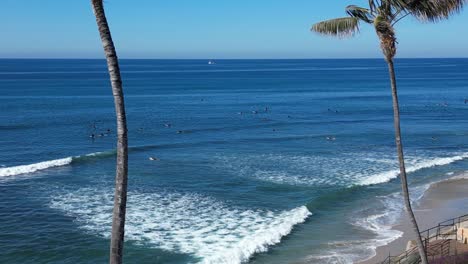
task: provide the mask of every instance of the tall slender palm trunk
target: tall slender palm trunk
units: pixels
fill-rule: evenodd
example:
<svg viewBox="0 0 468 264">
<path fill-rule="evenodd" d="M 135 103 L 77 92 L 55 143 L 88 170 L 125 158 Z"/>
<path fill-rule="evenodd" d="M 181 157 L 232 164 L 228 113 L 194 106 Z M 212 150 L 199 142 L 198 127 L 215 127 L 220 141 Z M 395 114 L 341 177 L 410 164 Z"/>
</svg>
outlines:
<svg viewBox="0 0 468 264">
<path fill-rule="evenodd" d="M 112 39 L 110 31 L 105 14 L 103 4 L 103 0 L 91 0 L 92 5 L 105 54 L 111 83 L 114 100 L 117 123 L 117 160 L 115 184 L 114 207 L 113 211 L 111 240 L 110 251 L 110 264 L 118 264 L 122 263 L 123 252 L 124 234 L 127 194 L 128 162 L 128 149 L 127 128 L 122 83 L 117 55 Z"/>
<path fill-rule="evenodd" d="M 386 58 L 387 63 L 391 82 L 391 87 L 393 103 L 394 124 L 395 132 L 395 137 L 400 170 L 400 175 L 402 191 L 405 207 L 411 222 L 412 227 L 416 241 L 419 253 L 421 257 L 421 262 L 424 264 L 428 264 L 426 252 L 422 241 L 419 229 L 415 216 L 412 209 L 408 188 L 404 157 L 402 139 L 401 141 L 400 119 L 400 115 L 398 98 L 396 80 L 394 68 L 393 58 Z"/>
</svg>

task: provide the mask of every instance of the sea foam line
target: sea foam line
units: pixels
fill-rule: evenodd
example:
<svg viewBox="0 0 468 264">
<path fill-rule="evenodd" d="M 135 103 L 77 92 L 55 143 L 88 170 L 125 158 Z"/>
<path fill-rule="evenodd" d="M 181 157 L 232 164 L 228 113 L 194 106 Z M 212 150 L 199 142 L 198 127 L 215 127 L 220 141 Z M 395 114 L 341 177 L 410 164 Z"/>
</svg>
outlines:
<svg viewBox="0 0 468 264">
<path fill-rule="evenodd" d="M 339 186 L 344 188 L 349 187 L 370 185 L 384 183 L 399 176 L 398 160 L 394 158 L 393 152 L 380 150 L 375 152 L 366 153 L 340 153 L 335 156 L 308 156 L 265 154 L 240 157 L 236 156 L 222 156 L 218 158 L 222 167 L 228 169 L 227 171 L 246 178 L 254 178 L 261 181 L 290 185 L 307 186 Z M 412 155 L 408 155 L 405 160 L 407 165 L 407 172 L 411 173 L 426 168 L 445 165 L 468 158 L 468 153 L 461 152 L 449 153 L 426 152 L 422 151 L 413 151 Z"/>
<path fill-rule="evenodd" d="M 108 155 L 106 152 L 97 152 L 81 156 L 69 157 L 54 160 L 46 161 L 25 165 L 14 166 L 10 167 L 0 168 L 0 177 L 14 176 L 23 174 L 27 174 L 51 168 L 64 166 L 69 165 L 74 161 L 82 159 Z"/>
<path fill-rule="evenodd" d="M 317 255 L 312 255 L 307 258 L 313 263 L 339 263 L 346 264 L 359 263 L 370 259 L 376 256 L 378 248 L 389 244 L 402 236 L 403 232 L 394 228 L 404 211 L 404 206 L 402 203 L 401 192 L 397 192 L 384 196 L 376 196 L 378 203 L 370 207 L 365 207 L 357 212 L 356 216 L 350 219 L 349 223 L 356 227 L 373 233 L 375 237 L 367 239 L 340 241 L 336 241 L 329 243 L 329 248 Z M 430 188 L 431 184 L 426 184 L 420 186 L 414 187 L 410 189 L 411 200 L 413 205 L 417 205 L 428 189 Z"/>
<path fill-rule="evenodd" d="M 152 193 L 130 192 L 127 209 L 126 230 L 126 239 L 135 243 L 176 253 L 189 254 L 196 258 L 199 263 L 210 264 L 239 264 L 248 261 L 253 254 L 267 251 L 270 246 L 280 243 L 281 239 L 292 231 L 295 225 L 302 223 L 312 214 L 305 206 L 283 211 L 259 209 L 251 209 L 234 206 L 207 196 L 195 194 L 186 194 L 174 192 Z M 113 192 L 106 188 L 83 188 L 79 190 L 68 191 L 53 196 L 50 207 L 59 210 L 75 219 L 81 229 L 96 235 L 108 238 L 110 234 Z"/>
<path fill-rule="evenodd" d="M 411 173 L 422 169 L 446 165 L 459 161 L 463 160 L 468 158 L 468 153 L 463 153 L 463 154 L 451 157 L 433 158 L 435 159 L 425 160 L 407 168 L 406 171 L 407 173 Z M 357 184 L 363 186 L 367 185 L 371 185 L 383 183 L 388 182 L 393 179 L 397 178 L 399 174 L 399 170 L 393 170 L 373 175 L 361 181 Z"/>
<path fill-rule="evenodd" d="M 17 175 L 31 173 L 38 171 L 43 170 L 50 168 L 63 166 L 68 165 L 72 163 L 73 159 L 72 157 L 67 157 L 67 158 L 52 160 L 26 165 L 13 166 L 13 167 L 0 168 L 0 177 L 14 176 Z"/>
<path fill-rule="evenodd" d="M 269 226 L 261 228 L 260 230 L 254 232 L 241 240 L 238 244 L 231 248 L 220 251 L 207 258 L 204 259 L 202 263 L 230 263 L 234 264 L 241 263 L 248 261 L 252 255 L 257 253 L 266 252 L 270 246 L 280 243 L 282 238 L 290 233 L 295 225 L 302 223 L 311 215 L 310 211 L 304 206 L 292 210 L 281 213 Z"/>
<path fill-rule="evenodd" d="M 377 197 L 380 205 L 378 208 L 374 208 L 375 213 L 369 215 L 366 211 L 368 208 L 359 212 L 362 217 L 352 220 L 351 224 L 373 233 L 377 236 L 371 239 L 358 241 L 353 240 L 347 241 L 338 241 L 330 243 L 333 249 L 327 251 L 326 254 L 318 255 L 313 255 L 309 257 L 310 261 L 329 263 L 337 263 L 350 264 L 358 262 L 366 261 L 376 256 L 378 248 L 389 244 L 402 236 L 403 232 L 394 228 L 397 224 L 405 210 L 402 201 L 402 196 L 401 192 L 396 192 L 385 196 L 381 196 Z M 433 186 L 443 182 L 468 179 L 468 170 L 457 175 L 453 176 L 453 172 L 445 174 L 453 177 L 436 181 L 415 187 L 410 188 L 410 198 L 414 207 L 418 205 L 426 194 Z"/>
</svg>

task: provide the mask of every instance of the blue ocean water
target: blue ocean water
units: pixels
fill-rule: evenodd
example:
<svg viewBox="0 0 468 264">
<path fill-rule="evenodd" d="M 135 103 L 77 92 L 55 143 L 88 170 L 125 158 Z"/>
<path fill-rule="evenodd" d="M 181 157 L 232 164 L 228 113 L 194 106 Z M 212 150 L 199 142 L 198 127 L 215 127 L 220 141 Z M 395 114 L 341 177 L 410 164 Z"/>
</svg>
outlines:
<svg viewBox="0 0 468 264">
<path fill-rule="evenodd" d="M 388 243 L 402 234 L 390 227 L 401 212 L 393 131 L 391 100 L 386 65 L 382 59 L 355 60 L 220 60 L 211 66 L 204 60 L 121 60 L 129 127 L 130 160 L 125 259 L 128 263 L 349 263 L 372 256 L 376 247 Z M 107 263 L 115 169 L 115 116 L 105 60 L 10 60 L 2 59 L 0 65 L 0 263 Z M 401 59 L 396 62 L 402 118 L 403 137 L 412 193 L 415 200 L 422 194 L 429 183 L 468 170 L 468 106 L 464 100 L 468 98 L 468 59 Z M 155 155 L 159 160 L 148 160 Z"/>
</svg>

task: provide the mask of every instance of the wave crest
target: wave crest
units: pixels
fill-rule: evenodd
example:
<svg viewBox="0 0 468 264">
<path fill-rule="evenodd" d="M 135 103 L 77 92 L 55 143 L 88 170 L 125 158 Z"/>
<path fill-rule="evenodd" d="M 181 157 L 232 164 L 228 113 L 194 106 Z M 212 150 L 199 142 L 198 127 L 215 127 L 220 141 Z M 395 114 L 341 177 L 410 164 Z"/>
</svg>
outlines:
<svg viewBox="0 0 468 264">
<path fill-rule="evenodd" d="M 468 158 L 468 152 L 463 154 L 451 157 L 446 157 L 422 160 L 412 166 L 408 167 L 406 170 L 407 173 L 411 173 L 419 170 L 433 167 L 447 165 L 459 161 L 463 160 Z M 383 183 L 388 182 L 393 179 L 397 178 L 399 174 L 399 170 L 393 170 L 374 175 L 361 181 L 358 185 L 371 185 Z"/>
<path fill-rule="evenodd" d="M 45 161 L 26 165 L 22 165 L 14 166 L 10 167 L 0 168 L 0 177 L 15 176 L 17 175 L 33 173 L 39 171 L 45 170 L 51 168 L 64 166 L 69 165 L 75 162 L 84 162 L 101 158 L 115 155 L 115 151 L 111 151 L 107 152 L 99 152 L 83 155 L 82 156 L 68 157 L 60 159 Z"/>
<path fill-rule="evenodd" d="M 311 214 L 305 206 L 300 207 L 287 211 L 273 211 L 260 209 L 252 210 L 232 206 L 209 197 L 193 194 L 167 193 L 151 193 L 129 192 L 126 225 L 126 238 L 136 243 L 165 250 L 192 255 L 202 263 L 223 263 L 236 264 L 246 262 L 253 254 L 267 251 L 268 247 L 279 243 L 282 237 L 288 235 L 296 224 L 303 223 Z M 113 193 L 109 190 L 86 188 L 77 191 L 69 192 L 55 196 L 50 204 L 51 208 L 57 209 L 70 216 L 75 217 L 81 228 L 100 236 L 106 237 L 110 235 Z"/>
<path fill-rule="evenodd" d="M 324 156 L 314 155 L 308 156 L 276 154 L 269 154 L 242 156 L 218 156 L 218 166 L 222 166 L 229 172 L 239 176 L 279 184 L 306 186 L 334 186 L 347 187 L 373 185 L 387 182 L 399 176 L 398 161 L 394 156 L 393 151 L 383 150 L 378 150 L 370 153 L 342 153 L 332 156 Z M 422 169 L 454 163 L 468 158 L 468 153 L 457 152 L 453 153 L 444 153 L 421 151 L 416 151 L 405 158 L 408 173 L 412 173 Z"/>
<path fill-rule="evenodd" d="M 72 163 L 73 159 L 72 157 L 68 157 L 66 158 L 60 159 L 41 162 L 27 165 L 22 165 L 10 167 L 2 168 L 0 168 L 0 177 L 14 176 L 17 175 L 31 173 L 42 170 L 55 167 L 64 166 Z"/>
</svg>

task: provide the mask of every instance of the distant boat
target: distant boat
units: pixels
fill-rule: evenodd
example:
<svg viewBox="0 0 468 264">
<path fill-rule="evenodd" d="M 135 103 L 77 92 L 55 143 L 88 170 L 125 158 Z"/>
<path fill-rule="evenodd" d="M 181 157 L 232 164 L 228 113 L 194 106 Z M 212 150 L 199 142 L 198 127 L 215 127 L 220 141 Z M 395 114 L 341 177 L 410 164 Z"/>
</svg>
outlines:
<svg viewBox="0 0 468 264">
<path fill-rule="evenodd" d="M 213 65 L 216 64 L 214 61 L 210 60 L 208 62 L 209 65 Z"/>
</svg>

